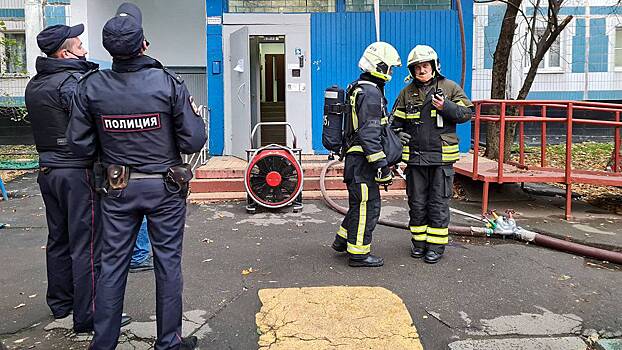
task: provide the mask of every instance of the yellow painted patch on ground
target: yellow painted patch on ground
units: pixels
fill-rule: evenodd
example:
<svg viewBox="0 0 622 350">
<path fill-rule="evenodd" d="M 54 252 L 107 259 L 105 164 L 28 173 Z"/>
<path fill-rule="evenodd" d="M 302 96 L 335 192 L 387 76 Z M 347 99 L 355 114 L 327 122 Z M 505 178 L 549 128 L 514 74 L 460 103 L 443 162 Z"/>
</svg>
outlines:
<svg viewBox="0 0 622 350">
<path fill-rule="evenodd" d="M 402 350 L 423 350 L 418 334 L 407 309 L 402 300 L 395 294 L 385 288 L 377 287 L 337 287 L 286 288 L 282 289 L 263 289 L 258 292 L 262 307 L 256 317 L 259 335 L 259 350 L 320 350 L 324 349 L 355 350 L 385 350 L 389 349 Z"/>
</svg>

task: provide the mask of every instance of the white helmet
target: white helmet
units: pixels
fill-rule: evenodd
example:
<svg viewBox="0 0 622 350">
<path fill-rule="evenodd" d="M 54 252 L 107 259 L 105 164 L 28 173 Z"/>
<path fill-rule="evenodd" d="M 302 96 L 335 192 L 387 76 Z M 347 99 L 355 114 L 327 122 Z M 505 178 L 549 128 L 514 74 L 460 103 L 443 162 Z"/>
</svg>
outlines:
<svg viewBox="0 0 622 350">
<path fill-rule="evenodd" d="M 358 65 L 364 72 L 368 72 L 372 75 L 387 81 L 391 81 L 391 68 L 394 66 L 401 66 L 401 60 L 397 51 L 393 46 L 385 42 L 374 42 L 367 47 L 359 61 Z"/>
<path fill-rule="evenodd" d="M 432 47 L 425 45 L 416 45 L 410 52 L 408 56 L 408 61 L 407 65 L 410 71 L 413 69 L 414 64 L 426 62 L 433 62 L 433 68 L 437 74 L 440 74 L 440 64 L 437 53 Z"/>
</svg>

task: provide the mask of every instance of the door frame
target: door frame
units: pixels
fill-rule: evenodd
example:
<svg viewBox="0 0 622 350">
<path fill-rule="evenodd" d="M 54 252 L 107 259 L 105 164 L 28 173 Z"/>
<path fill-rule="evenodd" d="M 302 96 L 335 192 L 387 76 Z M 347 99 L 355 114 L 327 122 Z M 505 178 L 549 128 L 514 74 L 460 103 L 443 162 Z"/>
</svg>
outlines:
<svg viewBox="0 0 622 350">
<path fill-rule="evenodd" d="M 285 36 L 286 97 L 286 120 L 292 124 L 298 140 L 298 147 L 303 149 L 303 153 L 313 154 L 312 139 L 311 81 L 311 58 L 310 14 L 223 14 L 223 54 L 225 58 L 223 63 L 224 81 L 224 155 L 230 155 L 232 150 L 232 134 L 235 130 L 232 115 L 232 104 L 236 97 L 231 95 L 231 79 L 229 75 L 232 69 L 231 62 L 227 59 L 230 55 L 230 34 L 240 28 L 246 26 L 249 30 L 249 42 L 250 36 L 269 35 L 280 35 Z M 294 53 L 294 48 L 302 48 L 306 60 L 302 69 L 300 78 L 291 78 L 289 67 L 299 62 Z M 292 84 L 305 84 L 305 91 L 287 91 L 287 85 Z M 288 145 L 292 142 L 291 134 L 287 133 Z M 277 25 L 271 23 L 280 23 Z"/>
</svg>

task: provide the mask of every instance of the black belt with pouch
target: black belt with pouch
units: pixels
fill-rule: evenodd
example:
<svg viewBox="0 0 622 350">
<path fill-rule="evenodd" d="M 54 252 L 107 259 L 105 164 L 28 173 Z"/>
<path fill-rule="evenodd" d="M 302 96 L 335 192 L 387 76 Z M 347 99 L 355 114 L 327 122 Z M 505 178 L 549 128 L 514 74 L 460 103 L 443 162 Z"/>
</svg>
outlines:
<svg viewBox="0 0 622 350">
<path fill-rule="evenodd" d="M 107 167 L 107 181 L 109 189 L 116 190 L 121 190 L 127 187 L 129 181 L 130 173 L 130 169 L 128 166 L 112 164 Z"/>
<path fill-rule="evenodd" d="M 185 163 L 180 165 L 171 167 L 168 169 L 165 178 L 165 185 L 168 191 L 172 193 L 182 193 L 184 196 L 187 195 L 189 187 L 189 183 L 193 176 L 192 168 L 189 164 Z"/>
</svg>

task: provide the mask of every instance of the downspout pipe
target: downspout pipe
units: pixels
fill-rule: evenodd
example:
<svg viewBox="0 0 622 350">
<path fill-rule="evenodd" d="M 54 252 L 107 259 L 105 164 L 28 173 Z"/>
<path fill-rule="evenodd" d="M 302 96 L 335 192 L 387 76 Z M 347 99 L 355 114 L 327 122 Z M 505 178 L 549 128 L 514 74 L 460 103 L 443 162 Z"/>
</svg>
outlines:
<svg viewBox="0 0 622 350">
<path fill-rule="evenodd" d="M 622 252 L 616 252 L 567 241 L 551 237 L 544 234 L 524 229 L 518 226 L 514 229 L 503 232 L 493 231 L 489 228 L 472 226 L 458 226 L 450 225 L 448 229 L 450 234 L 457 236 L 484 237 L 503 238 L 510 237 L 522 241 L 557 250 L 618 264 L 622 264 Z M 325 181 L 327 170 L 340 161 L 338 160 L 328 161 L 323 168 L 320 175 L 320 187 L 323 199 L 331 209 L 344 215 L 347 213 L 348 209 L 335 202 L 329 195 L 326 189 Z M 383 219 L 380 219 L 378 223 L 387 226 L 408 230 L 409 228 L 407 223 Z M 475 215 L 468 214 L 469 218 Z"/>
</svg>

